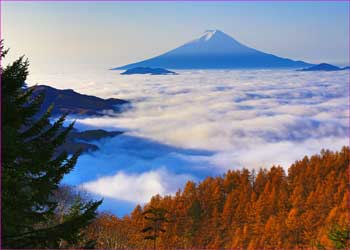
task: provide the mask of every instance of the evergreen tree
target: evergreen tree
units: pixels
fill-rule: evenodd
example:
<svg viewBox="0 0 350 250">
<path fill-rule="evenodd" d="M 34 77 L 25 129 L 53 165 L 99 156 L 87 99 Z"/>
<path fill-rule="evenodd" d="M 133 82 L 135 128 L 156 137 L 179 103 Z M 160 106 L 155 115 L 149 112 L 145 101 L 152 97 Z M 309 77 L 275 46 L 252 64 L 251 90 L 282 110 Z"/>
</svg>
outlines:
<svg viewBox="0 0 350 250">
<path fill-rule="evenodd" d="M 79 152 L 70 157 L 64 152 L 57 154 L 57 147 L 63 144 L 68 134 L 73 129 L 73 123 L 66 128 L 62 126 L 67 115 L 63 115 L 51 125 L 49 120 L 53 105 L 39 118 L 37 114 L 43 101 L 44 95 L 33 96 L 32 90 L 26 88 L 25 81 L 28 74 L 29 62 L 22 57 L 6 67 L 0 69 L 1 77 L 2 105 L 2 176 L 2 248 L 38 248 L 59 247 L 60 241 L 74 242 L 74 237 L 80 229 L 90 223 L 96 214 L 96 210 L 102 201 L 92 202 L 76 205 L 75 209 L 80 211 L 73 214 L 62 223 L 50 224 L 57 206 L 57 202 L 51 199 L 54 191 L 58 189 L 60 182 L 65 174 L 69 173 L 73 168 L 77 160 Z M 4 49 L 1 41 L 1 58 L 3 59 L 8 51 Z"/>
<path fill-rule="evenodd" d="M 350 231 L 349 226 L 340 227 L 339 225 L 335 225 L 330 231 L 328 234 L 329 239 L 332 241 L 333 246 L 337 249 L 349 249 L 350 243 Z"/>
</svg>

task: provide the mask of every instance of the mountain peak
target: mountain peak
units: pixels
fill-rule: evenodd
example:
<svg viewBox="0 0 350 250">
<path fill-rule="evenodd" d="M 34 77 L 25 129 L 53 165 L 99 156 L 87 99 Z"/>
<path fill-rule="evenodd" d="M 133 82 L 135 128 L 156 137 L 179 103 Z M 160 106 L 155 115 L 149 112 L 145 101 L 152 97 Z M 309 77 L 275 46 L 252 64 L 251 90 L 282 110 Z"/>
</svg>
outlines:
<svg viewBox="0 0 350 250">
<path fill-rule="evenodd" d="M 216 29 L 212 30 L 207 30 L 203 33 L 197 38 L 169 52 L 179 54 L 239 54 L 250 54 L 255 52 L 255 50 L 248 47 L 240 43 L 236 40 L 227 34 L 219 30 Z"/>
<path fill-rule="evenodd" d="M 201 39 L 207 41 L 211 39 L 217 32 L 221 32 L 218 30 L 206 30 L 203 34 L 199 39 Z"/>
<path fill-rule="evenodd" d="M 219 39 L 230 39 L 231 41 L 234 40 L 233 38 L 221 31 L 216 29 L 212 30 L 207 30 L 203 33 L 200 36 L 200 37 L 188 43 L 199 41 L 202 42 Z"/>
<path fill-rule="evenodd" d="M 128 69 L 136 67 L 168 68 L 171 69 L 221 69 L 226 68 L 230 69 L 237 68 L 262 68 L 285 67 L 301 67 L 310 66 L 310 64 L 303 62 L 295 61 L 265 53 L 249 47 L 239 42 L 229 35 L 217 29 L 207 30 L 195 39 L 180 46 L 161 55 L 146 60 L 116 68 L 114 69 Z"/>
</svg>

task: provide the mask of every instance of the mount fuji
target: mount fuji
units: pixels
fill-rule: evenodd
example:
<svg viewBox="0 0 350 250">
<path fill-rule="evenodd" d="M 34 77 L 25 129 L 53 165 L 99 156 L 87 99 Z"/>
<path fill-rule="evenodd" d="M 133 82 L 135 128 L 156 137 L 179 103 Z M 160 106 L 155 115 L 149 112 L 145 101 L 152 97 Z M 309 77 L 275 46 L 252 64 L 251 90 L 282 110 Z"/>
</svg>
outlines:
<svg viewBox="0 0 350 250">
<path fill-rule="evenodd" d="M 163 54 L 153 58 L 111 69 L 114 70 L 128 69 L 136 67 L 152 67 L 174 69 L 253 69 L 276 68 L 296 68 L 312 66 L 313 65 L 302 61 L 296 61 L 286 58 L 279 57 L 271 54 L 265 53 L 255 49 L 245 46 L 230 36 L 219 30 L 208 30 L 198 38 Z"/>
</svg>

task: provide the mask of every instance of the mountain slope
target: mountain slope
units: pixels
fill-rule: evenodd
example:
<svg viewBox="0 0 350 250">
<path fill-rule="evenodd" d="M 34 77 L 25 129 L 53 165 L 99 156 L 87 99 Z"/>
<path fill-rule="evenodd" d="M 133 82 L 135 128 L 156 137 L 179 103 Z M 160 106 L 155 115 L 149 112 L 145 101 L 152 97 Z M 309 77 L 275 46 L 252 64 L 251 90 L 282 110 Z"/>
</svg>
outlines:
<svg viewBox="0 0 350 250">
<path fill-rule="evenodd" d="M 71 89 L 66 89 L 62 90 L 53 88 L 53 87 L 41 85 L 30 87 L 34 89 L 33 93 L 35 94 L 44 93 L 45 95 L 44 101 L 41 107 L 40 114 L 44 113 L 53 102 L 55 104 L 51 114 L 56 115 L 60 115 L 67 112 L 71 114 L 80 115 L 90 115 L 97 116 L 102 115 L 103 111 L 110 110 L 117 113 L 122 111 L 126 107 L 124 106 L 131 103 L 125 100 L 113 98 L 105 99 L 93 96 L 85 95 L 76 92 Z"/>
<path fill-rule="evenodd" d="M 125 65 L 121 67 L 114 68 L 114 70 L 124 69 L 128 69 L 136 67 L 158 67 L 174 69 L 219 69 L 272 68 L 294 68 L 310 66 L 312 65 L 301 61 L 295 61 L 259 51 L 248 47 L 240 43 L 228 35 L 218 30 L 210 30 L 205 32 L 202 36 L 179 47 L 163 54 L 146 60 L 131 64 Z"/>
<path fill-rule="evenodd" d="M 140 67 L 135 67 L 137 68 L 133 68 L 126 70 L 127 71 L 121 73 L 121 75 L 125 75 L 142 74 L 159 75 L 176 75 L 176 73 L 172 71 L 167 70 L 162 68 L 158 68 Z"/>
<path fill-rule="evenodd" d="M 70 89 L 61 90 L 45 85 L 38 85 L 29 88 L 34 89 L 32 94 L 36 95 L 44 93 L 44 100 L 37 115 L 40 116 L 45 113 L 50 105 L 55 104 L 52 113 L 55 116 L 59 116 L 67 112 L 73 115 L 79 115 L 100 116 L 104 114 L 103 111 L 109 110 L 113 110 L 113 112 L 108 114 L 114 114 L 122 112 L 126 105 L 130 104 L 130 102 L 125 100 L 112 98 L 104 99 L 98 97 L 80 94 Z M 88 152 L 96 151 L 100 148 L 91 142 L 105 138 L 112 137 L 122 134 L 122 131 L 106 131 L 101 129 L 80 131 L 73 129 L 68 135 L 64 143 L 57 149 L 56 156 L 65 151 L 69 154 L 77 153 L 77 151 Z"/>
</svg>

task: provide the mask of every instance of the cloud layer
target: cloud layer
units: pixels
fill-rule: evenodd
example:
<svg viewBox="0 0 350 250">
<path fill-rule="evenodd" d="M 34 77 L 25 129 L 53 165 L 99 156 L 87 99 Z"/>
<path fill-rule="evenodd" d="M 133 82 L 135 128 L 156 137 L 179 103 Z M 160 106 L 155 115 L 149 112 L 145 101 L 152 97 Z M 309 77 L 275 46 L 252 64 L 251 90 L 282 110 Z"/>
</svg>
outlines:
<svg viewBox="0 0 350 250">
<path fill-rule="evenodd" d="M 174 187 L 185 184 L 185 181 L 189 178 L 185 175 L 179 175 L 173 176 L 163 169 L 159 169 L 139 174 L 127 174 L 121 171 L 112 176 L 102 177 L 95 181 L 88 182 L 81 185 L 81 187 L 91 192 L 110 198 L 117 198 L 123 201 L 146 203 L 150 197 L 156 194 L 164 195 L 175 192 Z"/>
<path fill-rule="evenodd" d="M 41 84 L 50 84 L 57 87 L 70 87 L 83 93 L 106 97 L 124 98 L 133 101 L 133 109 L 115 118 L 105 117 L 78 119 L 77 127 L 101 127 L 107 129 L 122 129 L 127 131 L 125 136 L 116 137 L 108 141 L 98 142 L 102 150 L 92 155 L 82 156 L 69 181 L 81 183 L 88 189 L 101 195 L 129 201 L 144 202 L 153 192 L 170 193 L 180 187 L 185 179 L 203 178 L 207 175 L 224 173 L 227 169 L 246 167 L 250 168 L 269 167 L 274 164 L 280 164 L 286 168 L 294 161 L 306 155 L 317 153 L 323 148 L 338 150 L 342 146 L 348 144 L 348 91 L 349 76 L 347 71 L 333 72 L 299 72 L 283 70 L 261 71 L 179 71 L 180 75 L 170 76 L 121 76 L 115 71 L 99 73 L 84 74 L 84 78 L 74 77 L 68 79 L 63 76 L 41 76 Z M 171 183 L 170 179 L 181 179 Z M 144 189 L 145 183 L 152 183 Z M 88 174 L 84 169 L 91 169 Z M 51 82 L 45 82 L 46 77 Z M 138 187 L 132 187 L 136 182 Z"/>
</svg>

